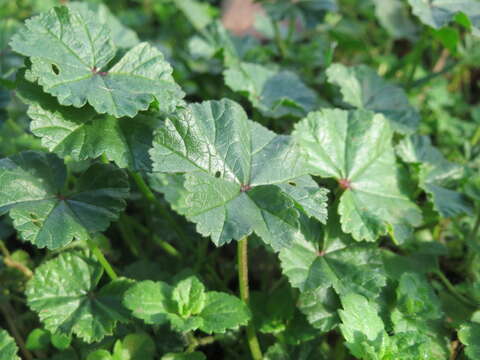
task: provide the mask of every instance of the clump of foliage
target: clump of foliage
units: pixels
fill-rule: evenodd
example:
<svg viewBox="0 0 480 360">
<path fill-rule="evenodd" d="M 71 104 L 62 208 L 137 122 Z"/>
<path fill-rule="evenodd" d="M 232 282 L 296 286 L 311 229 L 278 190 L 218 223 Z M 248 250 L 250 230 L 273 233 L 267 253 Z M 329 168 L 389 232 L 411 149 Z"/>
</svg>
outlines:
<svg viewBox="0 0 480 360">
<path fill-rule="evenodd" d="M 249 35 L 235 35 L 223 26 L 219 2 L 197 0 L 81 2 L 25 0 L 0 2 L 0 287 L 0 360 L 27 359 L 75 360 L 328 359 L 399 360 L 480 359 L 480 114 L 479 93 L 480 5 L 477 1 L 369 0 L 265 0 Z"/>
</svg>

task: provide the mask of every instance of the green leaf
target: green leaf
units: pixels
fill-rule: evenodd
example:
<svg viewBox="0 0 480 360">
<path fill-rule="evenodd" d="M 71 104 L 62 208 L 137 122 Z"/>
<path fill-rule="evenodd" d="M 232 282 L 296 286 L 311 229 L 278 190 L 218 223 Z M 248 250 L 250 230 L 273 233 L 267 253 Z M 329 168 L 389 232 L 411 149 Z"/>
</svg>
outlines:
<svg viewBox="0 0 480 360">
<path fill-rule="evenodd" d="M 110 31 L 110 35 L 114 44 L 120 48 L 130 48 L 136 45 L 140 42 L 136 33 L 123 25 L 121 23 L 110 11 L 107 6 L 101 3 L 97 3 L 89 2 L 85 3 L 77 2 L 73 2 L 69 4 L 69 8 L 73 9 L 82 14 L 83 18 L 87 18 L 91 16 L 91 12 L 94 12 L 98 20 L 101 24 L 105 24 Z"/>
<path fill-rule="evenodd" d="M 420 117 L 416 109 L 411 106 L 403 89 L 387 82 L 372 69 L 363 65 L 352 67 L 347 67 L 341 64 L 333 64 L 327 70 L 328 81 L 339 86 L 343 97 L 343 101 L 359 109 L 365 109 L 382 114 L 390 121 L 393 129 L 398 132 L 405 134 L 413 133 L 417 129 Z"/>
<path fill-rule="evenodd" d="M 197 31 L 201 31 L 207 27 L 213 20 L 215 15 L 216 15 L 217 9 L 208 3 L 198 1 L 194 0 L 174 0 L 175 5 L 182 11 L 185 16 L 195 28 Z"/>
<path fill-rule="evenodd" d="M 97 350 L 89 354 L 86 360 L 112 360 L 112 357 L 108 350 L 99 349 L 101 350 Z"/>
<path fill-rule="evenodd" d="M 146 43 L 140 43 L 125 54 L 114 66 L 110 67 L 110 62 L 115 56 L 115 48 L 108 27 L 100 22 L 93 12 L 86 10 L 79 12 L 69 7 L 56 7 L 26 21 L 26 26 L 13 37 L 10 44 L 14 51 L 29 57 L 32 64 L 28 74 L 29 80 L 36 80 L 43 87 L 44 91 L 57 97 L 60 104 L 81 107 L 88 102 L 99 113 L 107 113 L 116 117 L 128 116 L 133 117 L 141 110 L 146 110 L 154 99 L 158 101 L 160 110 L 167 112 L 173 111 L 184 95 L 171 77 L 172 69 L 159 51 Z"/>
<path fill-rule="evenodd" d="M 379 316 L 376 308 L 373 303 L 369 301 L 363 296 L 352 293 L 341 297 L 343 309 L 338 311 L 342 322 L 340 329 L 348 347 L 353 355 L 361 359 L 382 359 L 389 341 L 388 335 L 385 330 L 383 321 Z"/>
<path fill-rule="evenodd" d="M 312 290 L 308 290 L 301 293 L 298 304 L 299 309 L 305 314 L 310 324 L 315 328 L 319 330 L 323 333 L 330 331 L 338 325 L 339 321 L 337 310 L 340 306 L 338 298 L 331 287 L 322 286 Z"/>
<path fill-rule="evenodd" d="M 205 297 L 206 299 L 205 289 L 204 285 L 195 277 L 191 276 L 179 282 L 174 289 L 172 293 L 172 298 L 177 304 L 177 308 L 179 313 L 182 317 L 186 317 L 197 314 L 201 312 L 205 305 Z"/>
<path fill-rule="evenodd" d="M 18 353 L 18 349 L 16 344 L 14 340 L 9 334 L 6 330 L 0 328 L 0 360 L 20 360 L 20 357 L 16 354 Z"/>
<path fill-rule="evenodd" d="M 62 161 L 54 155 L 37 152 L 28 151 L 0 160 L 0 177 L 1 181 L 0 202 L 0 213 L 8 211 L 15 227 L 24 239 L 34 244 L 40 248 L 56 249 L 65 246 L 75 238 L 85 240 L 93 233 L 106 230 L 112 220 L 116 220 L 119 212 L 123 210 L 125 206 L 124 198 L 128 195 L 128 180 L 125 173 L 112 165 L 94 164 L 81 175 L 73 191 L 65 191 L 66 175 L 66 169 Z"/>
<path fill-rule="evenodd" d="M 321 291 L 318 289 L 326 289 L 331 286 L 340 295 L 356 292 L 372 299 L 378 296 L 382 287 L 386 285 L 386 277 L 381 256 L 377 247 L 372 244 L 356 244 L 340 247 L 326 252 L 321 252 L 317 245 L 299 237 L 290 247 L 282 249 L 279 255 L 283 272 L 288 278 L 292 286 L 298 288 L 303 292 L 314 290 L 311 294 L 305 296 L 315 296 L 315 291 Z"/>
<path fill-rule="evenodd" d="M 415 41 L 415 36 L 418 30 L 416 26 L 411 19 L 406 4 L 401 0 L 373 0 L 375 7 L 375 13 L 380 23 L 388 32 L 395 39 L 407 38 Z"/>
<path fill-rule="evenodd" d="M 344 190 L 339 203 L 339 211 L 343 231 L 352 235 L 354 239 L 372 241 L 392 230 L 395 239 L 400 243 L 409 236 L 411 228 L 420 224 L 422 219 L 420 209 L 411 201 L 403 188 L 403 183 L 407 177 L 398 169 L 392 144 L 392 131 L 388 123 L 382 115 L 375 115 L 369 111 L 363 110 L 350 111 L 326 109 L 312 114 L 297 124 L 293 135 L 297 140 L 306 156 L 312 173 L 324 177 L 333 177 L 338 181 L 340 189 Z"/>
<path fill-rule="evenodd" d="M 225 293 L 215 292 L 207 292 L 205 302 L 205 306 L 199 316 L 203 320 L 203 324 L 199 328 L 206 333 L 223 333 L 228 329 L 234 329 L 247 324 L 251 316 L 248 307 L 239 298 Z"/>
<path fill-rule="evenodd" d="M 175 289 L 163 282 L 143 281 L 136 284 L 128 291 L 124 299 L 125 306 L 132 311 L 134 316 L 143 320 L 148 324 L 162 324 L 169 321 L 177 331 L 184 332 L 199 329 L 207 333 L 216 332 L 223 332 L 227 329 L 232 329 L 247 323 L 250 318 L 250 313 L 247 307 L 240 299 L 227 294 L 216 292 L 204 292 L 204 301 L 196 302 L 189 298 L 187 306 L 185 300 L 185 290 L 188 290 L 188 286 L 195 286 L 194 292 L 199 292 L 199 284 L 194 280 L 188 278 L 179 283 Z M 196 314 L 179 314 L 179 309 L 184 311 L 189 308 L 195 310 Z"/>
<path fill-rule="evenodd" d="M 32 350 L 43 350 L 47 349 L 50 344 L 50 333 L 47 331 L 43 329 L 39 328 L 36 328 L 30 332 L 26 340 L 26 341 L 25 345 L 27 349 Z"/>
<path fill-rule="evenodd" d="M 464 167 L 458 164 L 452 163 L 445 159 L 439 150 L 432 145 L 429 136 L 414 135 L 402 140 L 397 147 L 397 151 L 402 159 L 408 163 L 416 163 L 421 165 L 420 178 L 419 186 L 423 189 L 430 195 L 435 209 L 444 217 L 453 217 L 465 213 L 469 214 L 472 213 L 472 206 L 463 194 L 448 189 L 464 176 Z"/>
<path fill-rule="evenodd" d="M 22 100 L 29 105 L 27 113 L 32 120 L 30 126 L 31 132 L 42 139 L 42 145 L 63 158 L 69 156 L 78 161 L 97 158 L 103 154 L 120 167 L 127 168 L 137 171 L 151 169 L 151 162 L 147 151 L 152 147 L 153 136 L 153 130 L 157 127 L 160 120 L 158 116 L 139 114 L 133 119 L 126 117 L 118 119 L 110 115 L 98 115 L 89 105 L 79 109 L 72 107 L 61 106 L 55 98 L 43 92 L 39 85 L 20 79 L 22 75 L 17 75 L 17 93 Z"/>
<path fill-rule="evenodd" d="M 279 71 L 268 68 L 262 65 L 251 63 L 235 63 L 231 67 L 224 71 L 225 83 L 234 91 L 248 94 L 248 98 L 254 107 L 258 108 L 264 115 L 275 118 L 279 118 L 283 116 L 295 116 L 299 117 L 304 116 L 310 111 L 314 109 L 317 103 L 317 98 L 315 93 L 302 82 L 296 74 L 289 71 Z"/>
<path fill-rule="evenodd" d="M 475 35 L 480 35 L 480 2 L 473 0 L 452 1 L 450 0 L 430 0 L 427 2 L 423 0 L 408 0 L 413 12 L 423 23 L 432 27 L 438 29 L 448 24 L 455 18 L 457 14 L 462 13 L 469 17 L 472 26 L 472 30 Z"/>
<path fill-rule="evenodd" d="M 319 188 L 306 175 L 307 170 L 290 136 L 280 136 L 248 120 L 244 111 L 237 103 L 225 99 L 220 101 L 211 101 L 192 105 L 174 117 L 170 117 L 158 131 L 151 152 L 154 172 L 173 173 L 185 173 L 184 190 L 170 188 L 167 200 L 175 199 L 174 209 L 197 225 L 197 231 L 204 236 L 210 236 L 217 246 L 236 240 L 255 232 L 266 243 L 277 249 L 289 244 L 299 231 L 299 215 L 304 212 L 313 216 L 324 223 L 326 219 L 326 190 Z"/>
<path fill-rule="evenodd" d="M 415 273 L 404 273 L 401 277 L 396 291 L 397 295 L 397 305 L 400 310 L 401 311 L 409 316 L 424 319 L 437 319 L 442 317 L 443 313 L 441 310 L 440 302 L 427 280 L 419 274 Z"/>
<path fill-rule="evenodd" d="M 207 359 L 203 353 L 199 352 L 193 352 L 191 353 L 169 353 L 164 355 L 161 359 L 162 360 L 205 360 Z"/>
<path fill-rule="evenodd" d="M 472 322 L 471 323 L 465 324 L 461 326 L 458 332 L 458 337 L 462 343 L 466 346 L 465 351 L 466 354 L 469 359 L 474 360 L 480 358 L 480 324 Z"/>
<path fill-rule="evenodd" d="M 162 324 L 168 321 L 167 314 L 174 311 L 175 304 L 171 301 L 172 293 L 172 287 L 164 282 L 160 281 L 155 282 L 148 280 L 139 282 L 132 286 L 130 290 L 125 295 L 123 302 L 126 307 L 132 311 L 132 315 L 143 320 L 148 324 Z"/>
<path fill-rule="evenodd" d="M 121 304 L 124 294 L 132 283 L 124 278 L 109 283 L 98 290 L 97 286 L 103 273 L 103 268 L 91 257 L 79 252 L 64 252 L 54 259 L 42 264 L 36 269 L 34 277 L 28 282 L 26 292 L 28 305 L 33 311 L 37 312 L 39 317 L 46 329 L 53 333 L 57 332 L 69 335 L 74 334 L 87 342 L 97 342 L 107 335 L 112 335 L 117 321 L 129 322 L 129 313 Z"/>
<path fill-rule="evenodd" d="M 138 359 L 147 360 L 153 360 L 155 355 L 156 348 L 155 347 L 155 343 L 152 338 L 148 335 L 144 333 L 133 333 L 125 336 L 122 341 L 118 340 L 115 344 L 113 353 L 112 360 L 134 360 Z"/>
</svg>

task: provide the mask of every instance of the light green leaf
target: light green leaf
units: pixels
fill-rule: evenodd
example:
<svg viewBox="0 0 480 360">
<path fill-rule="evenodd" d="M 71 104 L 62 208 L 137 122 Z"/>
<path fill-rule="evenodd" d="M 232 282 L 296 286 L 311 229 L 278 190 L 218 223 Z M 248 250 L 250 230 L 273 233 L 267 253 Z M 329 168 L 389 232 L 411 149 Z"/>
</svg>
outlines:
<svg viewBox="0 0 480 360">
<path fill-rule="evenodd" d="M 353 355 L 361 359 L 382 359 L 389 341 L 388 333 L 386 333 L 382 319 L 378 315 L 375 305 L 364 297 L 357 294 L 352 293 L 342 297 L 341 298 L 343 309 L 338 311 L 342 322 L 340 329 L 348 347 Z"/>
<path fill-rule="evenodd" d="M 113 355 L 112 360 L 153 360 L 154 358 L 156 349 L 154 340 L 150 336 L 145 333 L 133 333 L 125 336 L 122 341 L 118 340 L 117 341 L 114 347 Z"/>
<path fill-rule="evenodd" d="M 27 337 L 25 345 L 27 349 L 32 350 L 43 350 L 47 349 L 50 344 L 50 333 L 46 330 L 40 328 L 36 328 L 30 332 Z"/>
<path fill-rule="evenodd" d="M 459 1 L 451 0 L 408 0 L 414 14 L 425 24 L 437 29 L 443 27 L 452 21 L 458 13 L 463 13 L 470 19 L 473 32 L 476 36 L 480 35 L 480 2 L 473 0 L 463 0 Z"/>
<path fill-rule="evenodd" d="M 427 280 L 419 274 L 415 273 L 404 273 L 401 277 L 396 291 L 397 297 L 397 307 L 405 314 L 409 316 L 424 319 L 439 319 L 443 314 L 441 309 L 440 302 Z"/>
<path fill-rule="evenodd" d="M 386 283 L 386 277 L 381 256 L 377 247 L 371 244 L 355 244 L 345 247 L 341 247 L 325 253 L 321 252 L 317 245 L 299 237 L 290 247 L 282 249 L 279 255 L 283 272 L 288 278 L 292 286 L 298 288 L 303 292 L 308 291 L 314 291 L 309 296 L 314 296 L 315 290 L 333 287 L 338 294 L 342 295 L 354 292 L 361 294 L 371 299 L 378 297 L 381 289 Z"/>
<path fill-rule="evenodd" d="M 472 360 L 480 359 L 480 324 L 472 322 L 471 323 L 465 324 L 461 326 L 458 332 L 458 337 L 462 343 L 466 346 L 465 351 L 468 358 Z"/>
<path fill-rule="evenodd" d="M 149 280 L 139 282 L 132 286 L 130 290 L 125 295 L 123 302 L 126 307 L 132 311 L 132 315 L 143 320 L 148 324 L 162 324 L 168 321 L 167 314 L 170 312 L 174 312 L 175 305 L 171 299 L 173 290 L 171 286 L 163 282 L 159 281 L 155 282 Z"/>
<path fill-rule="evenodd" d="M 132 283 L 124 278 L 109 283 L 100 289 L 96 289 L 104 269 L 91 257 L 79 252 L 63 252 L 56 258 L 41 265 L 36 269 L 34 277 L 28 282 L 26 292 L 28 305 L 33 311 L 37 312 L 39 317 L 46 329 L 53 333 L 57 332 L 69 335 L 74 334 L 89 343 L 98 341 L 107 335 L 112 335 L 117 321 L 129 322 L 129 313 L 121 304 L 124 294 Z"/>
<path fill-rule="evenodd" d="M 0 160 L 0 213 L 8 211 L 15 227 L 20 233 L 23 238 L 40 248 L 47 247 L 51 250 L 65 246 L 75 238 L 86 240 L 93 233 L 106 230 L 112 220 L 116 220 L 120 211 L 125 207 L 124 199 L 128 194 L 128 180 L 125 173 L 114 166 L 102 164 L 93 164 L 78 180 L 76 187 L 73 191 L 65 191 L 66 169 L 62 161 L 54 155 L 37 152 L 27 151 L 11 157 Z"/>
<path fill-rule="evenodd" d="M 36 80 L 43 87 L 44 91 L 57 97 L 60 104 L 81 107 L 88 102 L 99 113 L 107 113 L 116 117 L 128 116 L 133 117 L 141 110 L 146 110 L 152 101 L 157 100 L 161 111 L 169 112 L 175 109 L 183 95 L 171 76 L 172 70 L 159 51 L 146 43 L 141 43 L 130 50 L 112 67 L 108 67 L 116 52 L 108 27 L 100 22 L 93 12 L 86 10 L 79 12 L 69 7 L 56 7 L 26 21 L 26 26 L 13 37 L 10 44 L 14 51 L 29 57 L 32 63 L 28 76 L 29 80 Z"/>
<path fill-rule="evenodd" d="M 62 157 L 70 156 L 75 160 L 94 159 L 104 154 L 107 158 L 123 168 L 127 167 L 136 171 L 141 170 L 148 170 L 152 167 L 148 153 L 153 140 L 153 129 L 158 126 L 160 119 L 152 115 L 139 114 L 134 119 L 126 118 L 117 119 L 110 115 L 98 115 L 89 105 L 79 109 L 72 107 L 61 106 L 55 98 L 43 92 L 40 86 L 22 79 L 17 81 L 17 93 L 22 100 L 29 105 L 27 113 L 32 120 L 30 128 L 34 135 L 41 137 L 43 146 Z"/>
<path fill-rule="evenodd" d="M 324 177 L 334 177 L 338 182 L 340 188 L 344 190 L 340 200 L 339 209 L 343 231 L 352 235 L 354 239 L 372 241 L 392 230 L 395 239 L 400 243 L 409 236 L 411 227 L 418 226 L 421 222 L 421 211 L 408 197 L 402 186 L 406 177 L 397 166 L 392 141 L 392 130 L 382 115 L 375 115 L 369 111 L 363 110 L 350 111 L 325 109 L 311 114 L 297 125 L 293 135 L 297 140 L 306 156 L 312 173 Z"/>
<path fill-rule="evenodd" d="M 197 31 L 201 31 L 208 25 L 213 21 L 215 14 L 216 16 L 217 9 L 208 3 L 198 1 L 194 0 L 174 0 L 175 5 L 180 9 Z"/>
<path fill-rule="evenodd" d="M 162 360 L 205 360 L 207 359 L 203 353 L 199 352 L 193 352 L 191 353 L 169 353 L 164 355 L 161 359 Z"/>
<path fill-rule="evenodd" d="M 296 74 L 289 71 L 279 71 L 268 68 L 262 65 L 251 63 L 234 63 L 231 67 L 224 71 L 225 83 L 233 90 L 237 92 L 247 93 L 250 102 L 266 116 L 277 118 L 284 116 L 294 116 L 299 117 L 304 116 L 310 111 L 314 109 L 317 103 L 317 99 L 316 94 L 301 81 Z"/>
<path fill-rule="evenodd" d="M 225 293 L 215 292 L 207 292 L 206 295 L 205 305 L 199 316 L 203 321 L 203 323 L 200 327 L 201 330 L 207 333 L 223 333 L 228 329 L 234 329 L 247 324 L 251 316 L 248 307 L 239 298 Z"/>
<path fill-rule="evenodd" d="M 18 349 L 16 344 L 14 340 L 9 334 L 6 330 L 0 328 L 0 360 L 20 360 L 20 357 L 16 354 L 18 353 Z"/>
<path fill-rule="evenodd" d="M 183 185 L 185 191 L 171 189 L 167 200 L 175 200 L 174 208 L 197 225 L 197 231 L 205 236 L 210 236 L 216 245 L 222 245 L 255 232 L 268 244 L 277 249 L 289 244 L 299 231 L 298 217 L 302 211 L 324 222 L 326 218 L 326 191 L 317 187 L 311 179 L 306 177 L 307 169 L 290 136 L 279 136 L 256 123 L 250 122 L 242 108 L 236 102 L 225 100 L 211 101 L 192 105 L 177 115 L 170 117 L 158 131 L 151 152 L 154 172 L 171 173 L 186 173 Z"/>
<path fill-rule="evenodd" d="M 186 317 L 200 313 L 204 307 L 206 295 L 205 294 L 205 287 L 196 277 L 192 276 L 185 279 L 179 282 L 175 287 L 172 293 L 172 298 L 177 304 L 177 309 L 179 313 L 182 317 Z"/>
<path fill-rule="evenodd" d="M 112 357 L 108 350 L 101 349 L 90 353 L 87 357 L 86 360 L 112 360 Z"/>
<path fill-rule="evenodd" d="M 435 209 L 444 217 L 453 217 L 463 213 L 471 214 L 472 210 L 471 204 L 464 195 L 453 190 L 448 189 L 458 180 L 462 178 L 464 173 L 464 169 L 461 165 L 449 162 L 441 153 L 439 150 L 432 145 L 429 136 L 414 135 L 402 140 L 397 147 L 397 151 L 399 155 L 405 162 L 412 163 L 417 163 L 421 165 L 420 177 L 420 181 L 419 185 L 430 195 Z"/>
<path fill-rule="evenodd" d="M 411 106 L 404 90 L 394 85 L 389 83 L 381 77 L 372 69 L 363 65 L 352 67 L 347 67 L 341 64 L 333 64 L 327 70 L 328 81 L 339 86 L 343 97 L 343 101 L 359 109 L 365 109 L 382 114 L 390 121 L 393 129 L 398 132 L 405 134 L 413 133 L 417 129 L 420 117 L 416 109 Z"/>
<path fill-rule="evenodd" d="M 241 325 L 245 325 L 250 318 L 250 313 L 247 306 L 239 299 L 233 296 L 227 294 L 215 292 L 208 292 L 204 293 L 204 299 L 202 308 L 199 313 L 190 315 L 183 315 L 178 312 L 182 305 L 185 310 L 185 303 L 184 298 L 179 296 L 178 292 L 186 289 L 188 282 L 180 282 L 177 293 L 174 298 L 172 287 L 163 282 L 143 281 L 134 285 L 127 293 L 124 300 L 125 306 L 132 311 L 134 316 L 143 320 L 149 324 L 161 324 L 170 322 L 175 330 L 183 332 L 199 329 L 207 333 L 216 332 L 225 332 L 226 329 L 236 328 Z M 191 303 L 190 306 L 195 305 L 197 311 L 200 304 Z M 196 286 L 198 291 L 198 283 Z"/>
</svg>

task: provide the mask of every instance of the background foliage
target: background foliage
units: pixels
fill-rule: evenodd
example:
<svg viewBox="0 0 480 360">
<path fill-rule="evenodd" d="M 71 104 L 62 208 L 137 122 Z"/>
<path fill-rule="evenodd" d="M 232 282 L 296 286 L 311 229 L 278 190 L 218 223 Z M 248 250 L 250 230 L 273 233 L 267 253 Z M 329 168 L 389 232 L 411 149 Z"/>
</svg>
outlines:
<svg viewBox="0 0 480 360">
<path fill-rule="evenodd" d="M 480 206 L 479 1 L 369 0 L 265 0 L 249 32 L 235 35 L 224 26 L 220 1 L 172 0 L 86 1 L 0 0 L 0 360 L 25 359 L 149 360 L 195 359 L 476 359 L 480 358 Z"/>
</svg>

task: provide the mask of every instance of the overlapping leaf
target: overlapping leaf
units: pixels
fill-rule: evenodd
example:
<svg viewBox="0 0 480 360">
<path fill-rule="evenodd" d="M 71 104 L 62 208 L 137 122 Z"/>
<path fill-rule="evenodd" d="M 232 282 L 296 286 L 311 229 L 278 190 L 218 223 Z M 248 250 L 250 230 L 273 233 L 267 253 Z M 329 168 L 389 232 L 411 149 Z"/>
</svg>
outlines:
<svg viewBox="0 0 480 360">
<path fill-rule="evenodd" d="M 0 328 L 0 360 L 20 360 L 20 357 L 17 356 L 18 350 L 18 349 L 13 338 L 10 336 L 6 330 Z"/>
<path fill-rule="evenodd" d="M 372 244 L 360 244 L 354 243 L 353 245 L 340 247 L 324 253 L 319 249 L 318 245 L 299 236 L 290 247 L 281 250 L 279 255 L 283 272 L 288 278 L 292 286 L 299 288 L 302 292 L 313 291 L 309 296 L 315 296 L 317 289 L 325 289 L 332 287 L 340 295 L 352 292 L 361 294 L 371 299 L 375 299 L 380 293 L 381 289 L 386 283 L 386 277 L 380 252 L 377 247 Z M 325 290 L 322 295 L 329 296 Z"/>
<path fill-rule="evenodd" d="M 421 164 L 420 179 L 420 186 L 430 195 L 436 210 L 444 217 L 452 217 L 464 213 L 471 213 L 471 205 L 468 201 L 465 196 L 453 190 L 447 189 L 459 179 L 463 177 L 464 170 L 463 166 L 449 162 L 432 144 L 428 137 L 419 135 L 414 135 L 401 141 L 397 148 L 400 156 L 405 162 Z"/>
<path fill-rule="evenodd" d="M 310 111 L 314 109 L 317 103 L 317 99 L 315 93 L 300 80 L 297 75 L 289 71 L 278 71 L 259 64 L 249 63 L 235 63 L 224 72 L 225 82 L 232 90 L 248 94 L 249 101 L 266 116 L 277 118 L 288 115 L 300 117 L 305 115 Z"/>
<path fill-rule="evenodd" d="M 119 212 L 125 207 L 124 199 L 128 194 L 129 189 L 128 180 L 125 173 L 114 166 L 101 164 L 95 164 L 85 171 L 78 180 L 76 188 L 72 191 L 65 191 L 66 169 L 62 161 L 52 154 L 47 154 L 39 152 L 27 151 L 11 157 L 0 160 L 0 212 L 4 213 L 8 211 L 15 227 L 24 239 L 41 248 L 57 249 L 66 245 L 74 238 L 87 240 L 91 233 L 104 231 L 112 220 L 116 220 Z"/>
<path fill-rule="evenodd" d="M 193 276 L 182 281 L 173 287 L 163 282 L 143 281 L 136 284 L 127 292 L 124 301 L 125 306 L 131 310 L 134 316 L 143 320 L 149 324 L 162 324 L 168 322 L 178 331 L 185 332 L 198 329 L 208 333 L 217 333 L 246 324 L 250 318 L 250 312 L 244 303 L 236 297 L 221 292 L 205 292 L 203 285 Z"/>
<path fill-rule="evenodd" d="M 312 173 L 324 177 L 333 177 L 339 182 L 340 188 L 345 190 L 340 199 L 339 210 L 343 231 L 350 234 L 357 240 L 375 241 L 379 236 L 392 232 L 395 239 L 400 242 L 409 236 L 411 228 L 421 223 L 421 211 L 409 198 L 401 185 L 405 175 L 398 169 L 393 148 L 391 143 L 392 131 L 384 116 L 364 110 L 348 111 L 327 109 L 322 111 L 312 113 L 297 125 L 294 135 L 307 157 Z"/>
<path fill-rule="evenodd" d="M 460 1 L 450 0 L 409 0 L 413 13 L 420 18 L 422 22 L 436 29 L 438 29 L 450 23 L 458 13 L 462 13 L 468 16 L 471 22 L 474 35 L 480 35 L 480 2 L 473 0 L 464 0 Z"/>
<path fill-rule="evenodd" d="M 406 4 L 401 0 L 373 0 L 375 7 L 375 13 L 380 23 L 388 32 L 393 38 L 403 38 L 414 39 L 418 29 L 417 28 L 410 17 Z"/>
<path fill-rule="evenodd" d="M 461 342 L 466 346 L 465 350 L 466 356 L 467 354 L 468 359 L 472 360 L 480 358 L 480 324 L 472 322 L 467 324 L 462 325 L 462 326 L 458 332 L 458 336 Z"/>
<path fill-rule="evenodd" d="M 26 291 L 28 304 L 32 310 L 36 311 L 45 328 L 53 333 L 57 332 L 69 335 L 74 334 L 87 342 L 100 341 L 105 335 L 111 335 L 117 322 L 127 322 L 129 318 L 128 310 L 122 306 L 122 299 L 126 291 L 131 285 L 131 280 L 121 279 L 111 282 L 100 289 L 96 288 L 103 273 L 103 268 L 91 256 L 78 252 L 64 252 L 54 259 L 43 264 L 36 269 L 34 277 L 28 282 Z"/>
<path fill-rule="evenodd" d="M 80 107 L 88 103 L 93 106 L 98 113 L 107 113 L 116 117 L 128 116 L 133 117 L 141 110 L 146 110 L 154 100 L 158 101 L 160 109 L 167 112 L 174 110 L 183 94 L 171 76 L 172 70 L 159 51 L 146 43 L 140 43 L 130 50 L 113 66 L 109 65 L 116 53 L 109 27 L 98 20 L 94 13 L 84 8 L 80 12 L 71 7 L 63 7 L 54 8 L 26 21 L 26 26 L 13 37 L 11 43 L 13 50 L 30 58 L 32 64 L 28 74 L 29 79 L 38 81 L 45 91 L 57 97 L 61 104 Z"/>
<path fill-rule="evenodd" d="M 403 89 L 389 83 L 382 78 L 372 69 L 363 65 L 352 67 L 347 67 L 341 64 L 333 64 L 327 70 L 328 81 L 339 86 L 343 97 L 343 101 L 357 108 L 370 110 L 382 114 L 390 121 L 392 126 L 395 131 L 405 134 L 413 133 L 417 129 L 420 117 L 416 109 L 410 105 L 409 101 Z"/>
<path fill-rule="evenodd" d="M 299 231 L 299 214 L 304 213 L 313 216 L 323 222 L 326 218 L 326 190 L 317 187 L 314 181 L 306 175 L 307 169 L 290 137 L 277 135 L 257 124 L 249 121 L 243 109 L 231 100 L 220 100 L 191 105 L 177 116 L 169 118 L 157 133 L 151 153 L 154 172 L 173 173 L 185 173 L 184 182 L 176 180 L 177 187 L 171 188 L 166 200 L 173 201 L 175 209 L 197 224 L 197 231 L 205 236 L 210 236 L 215 244 L 221 245 L 248 235 L 254 231 L 276 250 L 290 243 Z"/>
<path fill-rule="evenodd" d="M 50 95 L 43 92 L 40 86 L 22 79 L 20 73 L 17 82 L 17 94 L 29 107 L 27 113 L 32 120 L 30 127 L 31 131 L 42 139 L 42 145 L 61 157 L 70 156 L 75 160 L 95 159 L 103 154 L 120 167 L 135 170 L 150 170 L 151 164 L 148 152 L 153 140 L 153 132 L 160 119 L 152 114 L 139 114 L 133 119 L 126 117 L 118 119 L 110 115 L 99 115 L 89 105 L 80 109 L 59 105 L 56 99 Z"/>
</svg>

